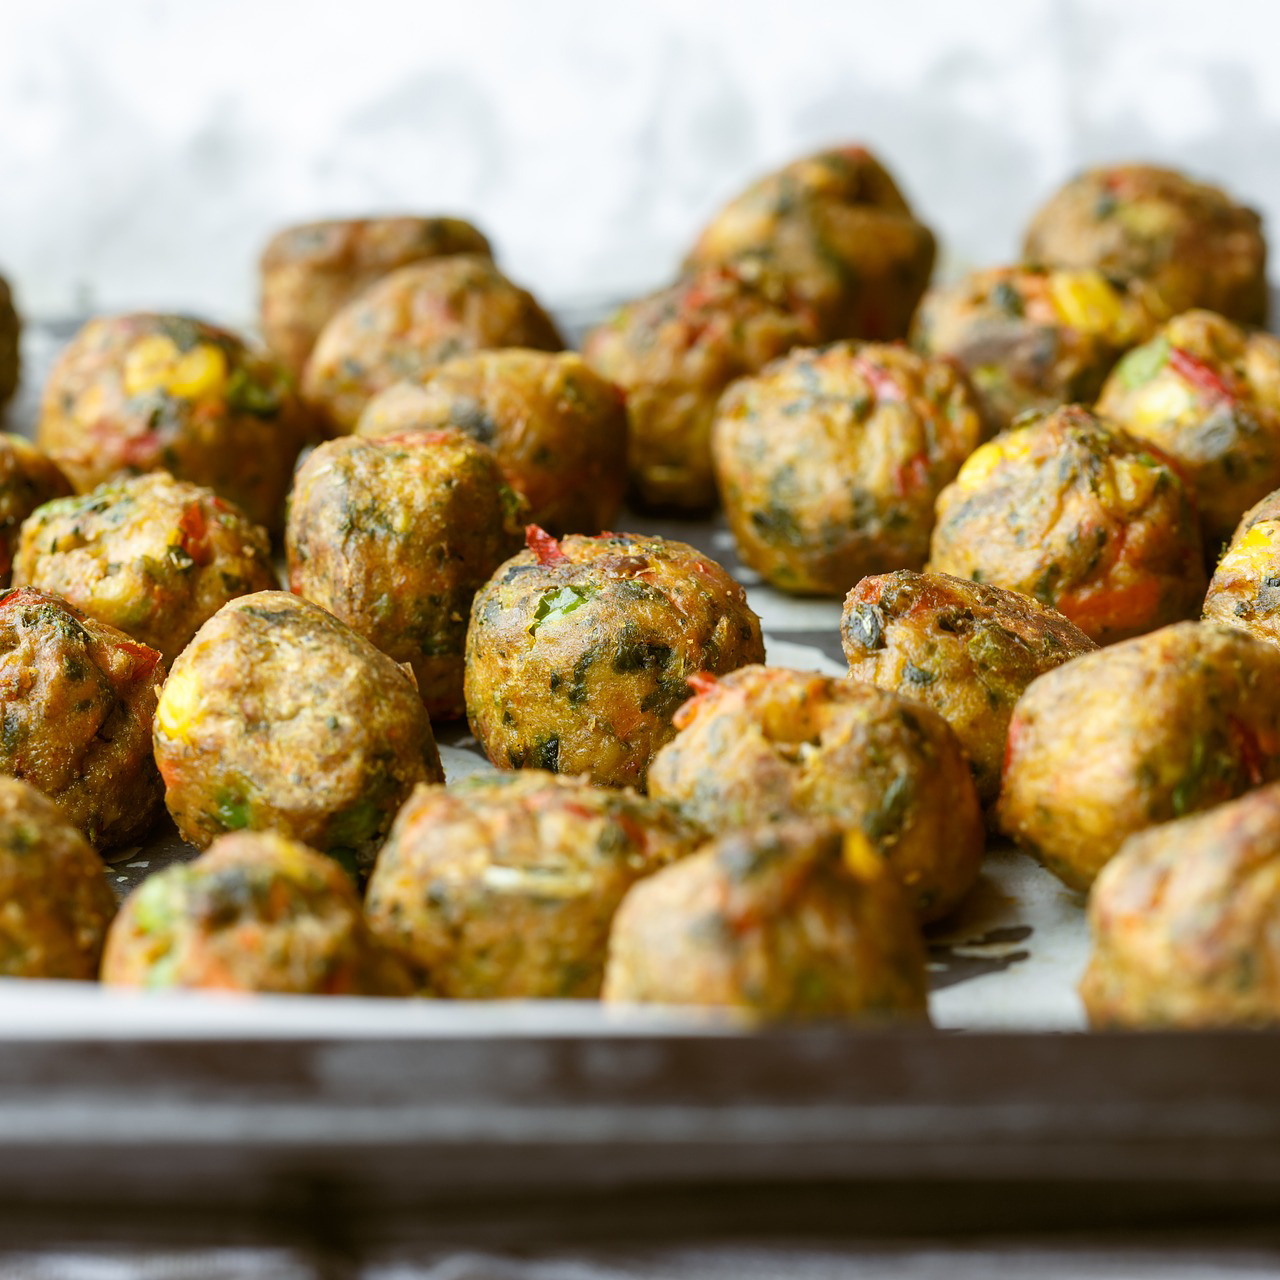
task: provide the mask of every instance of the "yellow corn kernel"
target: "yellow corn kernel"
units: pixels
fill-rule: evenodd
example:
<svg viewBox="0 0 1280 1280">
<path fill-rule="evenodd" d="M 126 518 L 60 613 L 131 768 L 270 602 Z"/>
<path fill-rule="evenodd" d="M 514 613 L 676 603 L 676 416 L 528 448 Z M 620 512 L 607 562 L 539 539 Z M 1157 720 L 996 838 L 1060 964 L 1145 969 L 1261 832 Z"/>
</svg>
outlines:
<svg viewBox="0 0 1280 1280">
<path fill-rule="evenodd" d="M 861 881 L 873 881 L 880 878 L 885 872 L 885 863 L 863 831 L 854 827 L 845 833 L 843 839 L 843 861 L 847 869 Z"/>
<path fill-rule="evenodd" d="M 1048 290 L 1055 309 L 1065 324 L 1085 334 L 1112 335 L 1124 332 L 1130 327 L 1130 321 L 1122 300 L 1115 290 L 1098 271 L 1086 270 L 1053 272 L 1048 281 Z"/>
<path fill-rule="evenodd" d="M 1119 417 L 1122 426 L 1140 435 L 1153 431 L 1163 424 L 1177 421 L 1189 412 L 1195 412 L 1197 407 L 1194 389 L 1183 379 L 1165 369 L 1158 373 L 1152 381 L 1131 394 Z M 1154 442 L 1159 443 L 1158 434 Z"/>
<path fill-rule="evenodd" d="M 155 724 L 158 731 L 170 740 L 186 741 L 199 709 L 200 691 L 198 679 L 190 672 L 170 673 L 162 689 L 155 715 Z"/>
<path fill-rule="evenodd" d="M 228 371 L 226 357 L 219 347 L 202 343 L 193 347 L 181 356 L 168 378 L 167 389 L 176 396 L 192 399 L 221 390 L 226 380 Z"/>
<path fill-rule="evenodd" d="M 1164 473 L 1133 458 L 1122 458 L 1116 461 L 1114 469 L 1116 491 L 1120 502 L 1126 508 L 1132 510 L 1139 509 L 1147 504 L 1160 477 Z"/>
<path fill-rule="evenodd" d="M 163 335 L 153 334 L 142 339 L 130 348 L 125 358 L 123 379 L 125 392 L 129 396 L 134 396 L 165 387 L 179 358 L 177 347 L 171 339 Z"/>
<path fill-rule="evenodd" d="M 1031 433 L 1023 428 L 998 437 L 980 447 L 966 460 L 957 476 L 957 483 L 964 489 L 976 488 L 985 481 L 1000 464 L 1025 457 L 1030 451 L 1032 444 Z"/>
<path fill-rule="evenodd" d="M 1263 521 L 1251 528 L 1239 542 L 1230 548 L 1221 562 L 1234 571 L 1272 569 L 1280 565 L 1280 525 L 1273 521 Z"/>
</svg>

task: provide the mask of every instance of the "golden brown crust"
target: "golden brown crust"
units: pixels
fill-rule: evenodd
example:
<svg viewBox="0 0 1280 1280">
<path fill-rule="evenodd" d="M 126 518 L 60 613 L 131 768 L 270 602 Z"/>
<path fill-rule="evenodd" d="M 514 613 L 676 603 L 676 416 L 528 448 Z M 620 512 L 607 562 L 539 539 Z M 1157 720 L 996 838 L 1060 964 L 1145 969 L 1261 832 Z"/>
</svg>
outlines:
<svg viewBox="0 0 1280 1280">
<path fill-rule="evenodd" d="M 1280 1021 L 1280 786 L 1270 784 L 1203 814 L 1152 828 L 1129 838 L 1097 879 L 1088 909 L 1095 946 L 1080 991 L 1093 1026 L 1192 1027 L 1275 1024 Z"/>
<path fill-rule="evenodd" d="M 20 339 L 21 327 L 18 314 L 14 306 L 10 288 L 6 280 L 0 276 L 0 416 L 17 388 L 20 374 Z"/>
<path fill-rule="evenodd" d="M 433 994 L 457 998 L 596 998 L 601 988 L 609 929 L 618 904 L 632 884 L 687 853 L 698 843 L 698 834 L 667 807 L 628 790 L 603 790 L 578 779 L 532 769 L 516 773 L 468 780 L 450 787 L 420 786 L 403 807 L 379 856 L 368 890 L 366 909 L 373 929 L 405 958 Z"/>
<path fill-rule="evenodd" d="M 741 588 L 718 564 L 683 542 L 651 536 L 609 533 L 594 538 L 572 535 L 559 543 L 535 531 L 528 549 L 501 566 L 475 599 L 467 640 L 466 701 L 470 726 L 489 757 L 499 768 L 539 767 L 570 774 L 587 773 L 597 784 L 642 787 L 653 753 L 674 734 L 671 715 L 691 695 L 686 678 L 705 671 L 720 673 L 764 658 L 760 625 Z"/>
<path fill-rule="evenodd" d="M 159 472 L 103 484 L 87 496 L 62 498 L 40 507 L 23 526 L 13 581 L 62 596 L 86 614 L 115 627 L 161 653 L 170 664 L 204 622 L 230 599 L 278 585 L 267 532 L 210 490 L 173 479 L 168 473 Z"/>
<path fill-rule="evenodd" d="M 1017 705 L 1010 723 L 998 816 L 1000 827 L 1072 887 L 1086 889 L 1128 836 L 1153 825 L 1210 808 L 1280 775 L 1280 651 L 1240 630 L 1206 623 L 1181 623 L 1072 661 L 1034 680 Z"/>
<path fill-rule="evenodd" d="M 719 488 L 741 557 L 773 584 L 787 591 L 841 595 L 867 573 L 896 568 L 921 568 L 928 554 L 935 500 L 982 438 L 981 420 L 964 379 L 945 363 L 927 360 L 896 346 L 840 343 L 817 350 L 800 349 L 735 384 L 720 398 L 713 429 L 713 451 Z"/>
<path fill-rule="evenodd" d="M 278 833 L 245 833 L 222 836 L 195 862 L 170 867 L 151 876 L 126 899 L 110 931 L 102 968 L 103 981 L 112 986 L 335 995 L 406 996 L 413 987 L 401 962 L 375 939 L 362 916 L 359 898 L 349 877 L 333 861 Z"/>
<path fill-rule="evenodd" d="M 452 357 L 484 349 L 518 347 L 557 352 L 565 346 L 555 326 L 532 295 L 509 281 L 487 257 L 464 253 L 404 267 L 382 277 L 334 314 L 318 337 L 302 377 L 303 394 L 335 433 L 351 433 L 372 396 L 403 379 L 420 379 Z"/>
<path fill-rule="evenodd" d="M 837 1018 L 927 1020 L 925 957 L 919 930 L 903 892 L 878 861 L 847 853 L 847 838 L 831 824 L 794 821 L 731 833 L 632 888 L 615 917 L 604 992 L 606 1002 L 729 1007 L 761 1021 Z"/>
<path fill-rule="evenodd" d="M 941 574 L 901 572 L 865 578 L 846 597 L 841 624 L 842 642 L 852 677 L 932 707 L 948 721 L 971 762 L 980 799 L 988 803 L 997 796 L 1009 721 L 1014 706 L 1032 679 L 1098 647 L 1065 617 L 1022 594 Z"/>
<path fill-rule="evenodd" d="M 16 552 L 22 523 L 42 504 L 73 493 L 70 483 L 58 467 L 29 441 L 18 435 L 0 433 L 0 586 L 8 585 L 14 556 Z"/>
<path fill-rule="evenodd" d="M 1068 405 L 1045 418 L 996 438 L 974 452 L 939 498 L 928 569 L 1029 594 L 1060 611 L 1091 638 L 1106 645 L 1197 614 L 1204 592 L 1203 548 L 1193 492 L 1162 454 L 1080 407 Z"/>
<path fill-rule="evenodd" d="M 869 856 L 885 860 L 905 887 L 922 919 L 938 919 L 953 909 L 971 888 L 979 871 L 984 841 L 983 820 L 967 761 L 947 723 L 931 709 L 866 684 L 778 668 L 750 666 L 723 677 L 676 713 L 677 736 L 657 754 L 649 774 L 650 794 L 673 803 L 708 832 L 757 827 L 792 816 L 833 820 L 865 842 Z"/>
<path fill-rule="evenodd" d="M 270 239 L 261 256 L 260 327 L 266 342 L 286 369 L 298 377 L 322 328 L 334 314 L 360 292 L 391 271 L 410 264 L 459 253 L 491 256 L 491 247 L 481 232 L 464 220 L 446 217 L 399 216 L 317 221 L 283 228 Z"/>
<path fill-rule="evenodd" d="M 551 353 L 511 349 L 477 353 L 448 360 L 421 382 L 400 382 L 380 393 L 367 405 L 357 425 L 357 434 L 371 436 L 454 427 L 492 447 L 510 484 L 529 503 L 529 519 L 555 534 L 596 533 L 612 524 L 627 484 L 627 415 L 621 390 L 594 372 L 576 352 Z"/>
<path fill-rule="evenodd" d="M 464 714 L 463 681 L 466 628 L 473 598 L 496 568 L 523 543 L 520 500 L 506 487 L 492 451 L 457 430 L 447 429 L 373 438 L 343 437 L 318 446 L 299 470 L 291 498 L 286 540 L 291 590 L 328 610 L 395 660 L 412 667 L 423 702 L 432 717 L 458 718 Z"/>
</svg>

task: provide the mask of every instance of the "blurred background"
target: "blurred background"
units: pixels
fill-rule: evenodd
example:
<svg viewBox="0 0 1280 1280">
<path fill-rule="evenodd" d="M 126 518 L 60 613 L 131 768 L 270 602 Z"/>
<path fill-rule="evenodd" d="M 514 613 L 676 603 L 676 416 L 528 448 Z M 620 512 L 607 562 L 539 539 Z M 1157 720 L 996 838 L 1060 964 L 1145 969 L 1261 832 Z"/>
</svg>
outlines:
<svg viewBox="0 0 1280 1280">
<path fill-rule="evenodd" d="M 1158 159 L 1209 177 L 1280 223 L 1280 79 L 1271 72 L 1280 37 L 1280 5 L 1271 0 L 897 0 L 896 4 L 807 0 L 642 0 L 638 3 L 369 0 L 148 0 L 106 5 L 91 0 L 4 0 L 0 15 L 0 259 L 28 315 L 46 317 L 137 307 L 179 308 L 235 323 L 253 315 L 255 258 L 268 233 L 291 219 L 370 212 L 456 213 L 490 232 L 508 273 L 554 305 L 571 308 L 648 289 L 667 277 L 703 219 L 752 175 L 829 141 L 862 140 L 880 153 L 944 244 L 943 270 L 1011 258 L 1030 209 L 1069 173 L 1095 160 Z"/>
</svg>

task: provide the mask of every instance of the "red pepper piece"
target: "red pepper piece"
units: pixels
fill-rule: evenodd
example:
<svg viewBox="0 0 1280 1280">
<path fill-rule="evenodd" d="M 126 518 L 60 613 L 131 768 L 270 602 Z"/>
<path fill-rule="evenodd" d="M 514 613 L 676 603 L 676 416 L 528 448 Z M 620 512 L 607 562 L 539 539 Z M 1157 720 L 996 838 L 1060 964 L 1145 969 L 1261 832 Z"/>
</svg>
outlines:
<svg viewBox="0 0 1280 1280">
<path fill-rule="evenodd" d="M 717 677 L 709 672 L 702 671 L 686 676 L 686 683 L 694 691 L 695 695 L 702 695 L 710 692 L 718 687 L 719 682 Z"/>
<path fill-rule="evenodd" d="M 921 452 L 914 455 L 904 463 L 898 466 L 895 471 L 894 480 L 896 491 L 901 496 L 922 488 L 928 479 L 928 463 L 925 453 Z"/>
<path fill-rule="evenodd" d="M 212 562 L 213 555 L 208 536 L 208 522 L 201 502 L 197 500 L 189 504 L 184 511 L 179 521 L 182 550 L 201 568 Z"/>
<path fill-rule="evenodd" d="M 569 562 L 569 557 L 562 551 L 559 541 L 535 523 L 525 527 L 526 546 L 535 554 L 539 564 L 547 566 Z"/>
<path fill-rule="evenodd" d="M 1237 395 L 1236 388 L 1207 363 L 1183 349 L 1178 347 L 1171 347 L 1168 358 L 1169 365 L 1183 378 L 1197 388 L 1217 398 L 1233 402 Z"/>
<path fill-rule="evenodd" d="M 853 362 L 857 371 L 870 385 L 877 398 L 890 401 L 901 401 L 905 398 L 901 387 L 888 373 L 872 362 L 856 357 Z"/>
</svg>

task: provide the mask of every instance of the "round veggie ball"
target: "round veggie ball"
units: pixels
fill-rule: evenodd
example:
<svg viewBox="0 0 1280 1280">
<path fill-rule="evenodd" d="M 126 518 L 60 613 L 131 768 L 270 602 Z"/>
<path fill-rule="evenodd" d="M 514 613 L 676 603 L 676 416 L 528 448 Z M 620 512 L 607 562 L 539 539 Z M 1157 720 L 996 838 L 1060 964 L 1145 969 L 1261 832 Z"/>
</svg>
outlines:
<svg viewBox="0 0 1280 1280">
<path fill-rule="evenodd" d="M 814 313 L 787 290 L 779 275 L 748 266 L 707 268 L 619 309 L 612 318 L 585 335 L 582 354 L 590 365 L 624 390 L 629 424 L 628 455 L 633 490 L 639 502 L 653 506 L 698 510 L 712 505 L 716 499 L 710 440 L 713 415 L 721 394 L 735 378 L 757 372 L 771 360 L 798 345 L 811 345 L 821 337 Z"/>
<path fill-rule="evenodd" d="M 619 390 L 593 371 L 578 354 L 503 349 L 449 359 L 421 383 L 399 382 L 371 400 L 360 417 L 356 432 L 367 437 L 453 426 L 492 448 L 512 487 L 527 500 L 530 519 L 555 534 L 577 532 L 595 534 L 612 522 L 620 507 L 627 480 L 627 416 Z"/>
<path fill-rule="evenodd" d="M 431 727 L 411 675 L 324 609 L 284 592 L 260 592 L 231 601 L 203 625 L 178 659 L 164 687 L 155 719 L 154 754 L 166 787 L 165 801 L 183 837 L 202 848 L 223 832 L 242 829 L 275 831 L 301 840 L 357 870 L 366 870 L 400 805 L 418 782 L 444 780 Z"/>
<path fill-rule="evenodd" d="M 37 442 L 61 466 L 79 493 L 117 475 L 167 470 L 178 479 L 208 487 L 268 528 L 279 529 L 296 455 L 314 435 L 314 420 L 293 392 L 288 376 L 269 358 L 228 331 L 179 315 L 136 314 L 92 320 L 82 329 L 57 360 L 45 387 Z"/>
<path fill-rule="evenodd" d="M 946 575 L 899 572 L 864 579 L 847 595 L 841 621 L 842 642 L 852 677 L 930 706 L 947 720 L 969 758 L 980 800 L 990 802 L 997 796 L 1009 722 L 1015 703 L 1035 677 L 1098 647 L 1064 616 L 1019 593 Z"/>
<path fill-rule="evenodd" d="M 964 378 L 946 363 L 924 359 L 898 346 L 842 344 L 794 351 L 755 376 L 735 383 L 721 399 L 712 432 L 716 473 L 727 516 L 742 559 L 782 590 L 841 595 L 867 573 L 896 568 L 919 568 L 927 558 L 937 496 L 982 439 L 982 423 Z"/>
<path fill-rule="evenodd" d="M 8 585 L 22 522 L 43 503 L 72 493 L 70 483 L 58 467 L 26 439 L 14 434 L 0 433 L 0 585 Z"/>
<path fill-rule="evenodd" d="M 1172 312 L 1200 305 L 1247 324 L 1264 324 L 1267 316 L 1266 247 L 1259 214 L 1235 203 L 1222 191 L 1170 170 L 1134 164 L 1096 169 L 1074 178 L 1049 199 L 1033 218 L 1026 235 L 1023 256 L 1030 261 L 1069 267 L 1094 267 L 1108 273 L 1145 278 L 1154 285 Z"/>
<path fill-rule="evenodd" d="M 790 821 L 731 833 L 632 888 L 617 914 L 610 942 L 604 997 L 607 1002 L 730 1007 L 762 1021 L 837 1018 L 928 1020 L 925 948 L 906 896 L 878 858 L 831 823 Z"/>
<path fill-rule="evenodd" d="M 979 447 L 939 497 L 928 569 L 1027 593 L 1059 611 L 1094 640 L 1105 645 L 1197 614 L 1204 595 L 1203 548 L 1194 495 L 1174 466 L 1154 449 L 1078 406 L 1067 406 Z"/>
<path fill-rule="evenodd" d="M 1018 416 L 1031 411 L 1046 412 L 1070 402 L 1092 403 L 1117 359 L 1126 351 L 1147 339 L 1167 313 L 1147 285 L 1139 281 L 1116 281 L 1094 270 L 1054 270 L 1016 265 L 976 271 L 952 285 L 938 287 L 927 294 L 913 323 L 911 343 L 922 354 L 951 359 L 964 369 L 972 383 L 990 434 L 1008 429 Z"/>
<path fill-rule="evenodd" d="M 746 260 L 762 261 L 782 271 L 799 297 L 819 311 L 823 338 L 896 339 L 905 335 L 912 314 L 929 281 L 936 252 L 935 236 L 913 214 L 893 179 L 877 160 L 862 146 L 845 146 L 805 157 L 761 178 L 721 209 L 702 233 L 685 263 L 687 269 Z"/>
<path fill-rule="evenodd" d="M 687 678 L 702 672 L 722 673 L 765 656 L 759 620 L 747 604 L 744 590 L 718 564 L 683 542 L 636 534 L 572 535 L 560 543 L 531 525 L 528 549 L 504 563 L 474 599 L 466 649 L 465 699 L 471 728 L 492 762 L 502 769 L 532 767 L 576 775 L 585 773 L 598 785 L 643 787 L 653 753 L 673 736 L 672 714 L 690 695 Z"/>
<path fill-rule="evenodd" d="M 159 811 L 162 788 L 150 747 L 152 720 L 165 670 L 160 654 L 110 626 L 91 619 L 59 597 L 28 588 L 15 588 L 0 594 L 0 774 L 23 779 L 55 801 L 66 818 L 100 849 L 129 843 L 143 835 Z"/>
<path fill-rule="evenodd" d="M 830 818 L 894 870 L 923 920 L 946 916 L 968 892 L 978 875 L 984 844 L 984 825 L 969 766 L 956 737 L 941 716 L 929 708 L 866 684 L 780 668 L 749 666 L 716 681 L 702 680 L 702 691 L 676 714 L 677 735 L 655 758 L 648 779 L 652 796 L 675 803 L 685 815 L 710 832 L 766 825 L 788 817 Z"/>
<path fill-rule="evenodd" d="M 19 317 L 13 303 L 10 287 L 4 278 L 0 276 L 0 413 L 17 390 L 20 372 L 20 350 L 19 345 L 21 329 Z"/>
<path fill-rule="evenodd" d="M 488 257 L 464 253 L 401 268 L 381 278 L 338 311 L 324 327 L 309 358 L 302 378 L 303 396 L 321 412 L 333 432 L 352 432 L 365 406 L 374 395 L 402 379 L 419 379 L 453 356 L 489 348 L 520 347 L 557 352 L 565 346 L 555 326 L 532 295 L 506 278 Z"/>
<path fill-rule="evenodd" d="M 366 900 L 366 913 L 375 932 L 402 955 L 435 995 L 461 998 L 595 998 L 600 994 L 610 924 L 630 885 L 689 852 L 699 842 L 696 832 L 665 806 L 632 792 L 597 789 L 583 780 L 529 769 L 520 773 L 469 779 L 453 788 L 420 786 L 402 809 L 377 860 Z"/>
<path fill-rule="evenodd" d="M 24 524 L 14 571 L 14 582 L 60 595 L 86 614 L 120 629 L 173 661 L 204 622 L 232 597 L 275 587 L 277 582 L 267 532 L 209 490 L 157 472 L 105 483 L 86 496 L 60 498 L 41 507 Z"/>
<path fill-rule="evenodd" d="M 491 256 L 491 248 L 485 236 L 467 221 L 449 217 L 398 216 L 318 221 L 287 227 L 272 237 L 261 256 L 260 328 L 267 343 L 283 365 L 298 377 L 322 328 L 337 311 L 359 293 L 391 271 L 410 264 L 459 253 Z"/>
<path fill-rule="evenodd" d="M 1205 620 L 1239 627 L 1280 646 L 1280 495 L 1279 491 L 1267 496 L 1245 513 L 1210 582 L 1203 610 Z"/>
<path fill-rule="evenodd" d="M 103 862 L 52 801 L 24 782 L 0 776 L 0 952 L 0 977 L 53 978 L 95 980 L 107 927 L 115 911 L 115 899 L 105 877 Z"/>
<path fill-rule="evenodd" d="M 1096 1026 L 1170 1026 L 1197 1027 L 1280 1023 L 1280 787 L 1273 783 L 1216 808 L 1131 835 L 1096 880 L 1088 905 L 1094 947 L 1080 990 L 1091 1023 Z"/>
<path fill-rule="evenodd" d="M 404 996 L 413 993 L 409 975 L 398 958 L 376 940 L 365 921 L 353 882 L 333 861 L 280 834 L 244 832 L 222 836 L 196 861 L 169 867 L 147 878 L 125 901 L 108 934 L 101 979 L 109 985 L 136 988 L 173 988 L 325 995 Z"/>
<path fill-rule="evenodd" d="M 1078 659 L 1041 676 L 1030 685 L 1011 716 L 997 817 L 1001 827 L 1071 887 L 1085 889 L 1130 834 L 1171 819 L 1212 807 L 1280 776 L 1280 650 L 1235 628 L 1188 621 Z"/>
<path fill-rule="evenodd" d="M 1192 311 L 1172 319 L 1152 341 L 1128 354 L 1112 373 L 1099 398 L 1096 411 L 1169 455 L 1197 491 L 1205 534 L 1213 548 L 1230 537 L 1243 511 L 1280 485 L 1280 338 L 1260 333 L 1251 334 L 1207 311 Z"/>
<path fill-rule="evenodd" d="M 520 500 L 506 485 L 492 451 L 458 430 L 447 429 L 368 439 L 345 436 L 319 446 L 299 469 L 290 503 L 286 543 L 292 591 L 328 610 L 391 657 L 411 667 L 430 716 L 454 718 L 464 715 L 463 680 L 466 631 L 472 600 L 496 568 L 522 545 Z"/>
</svg>

